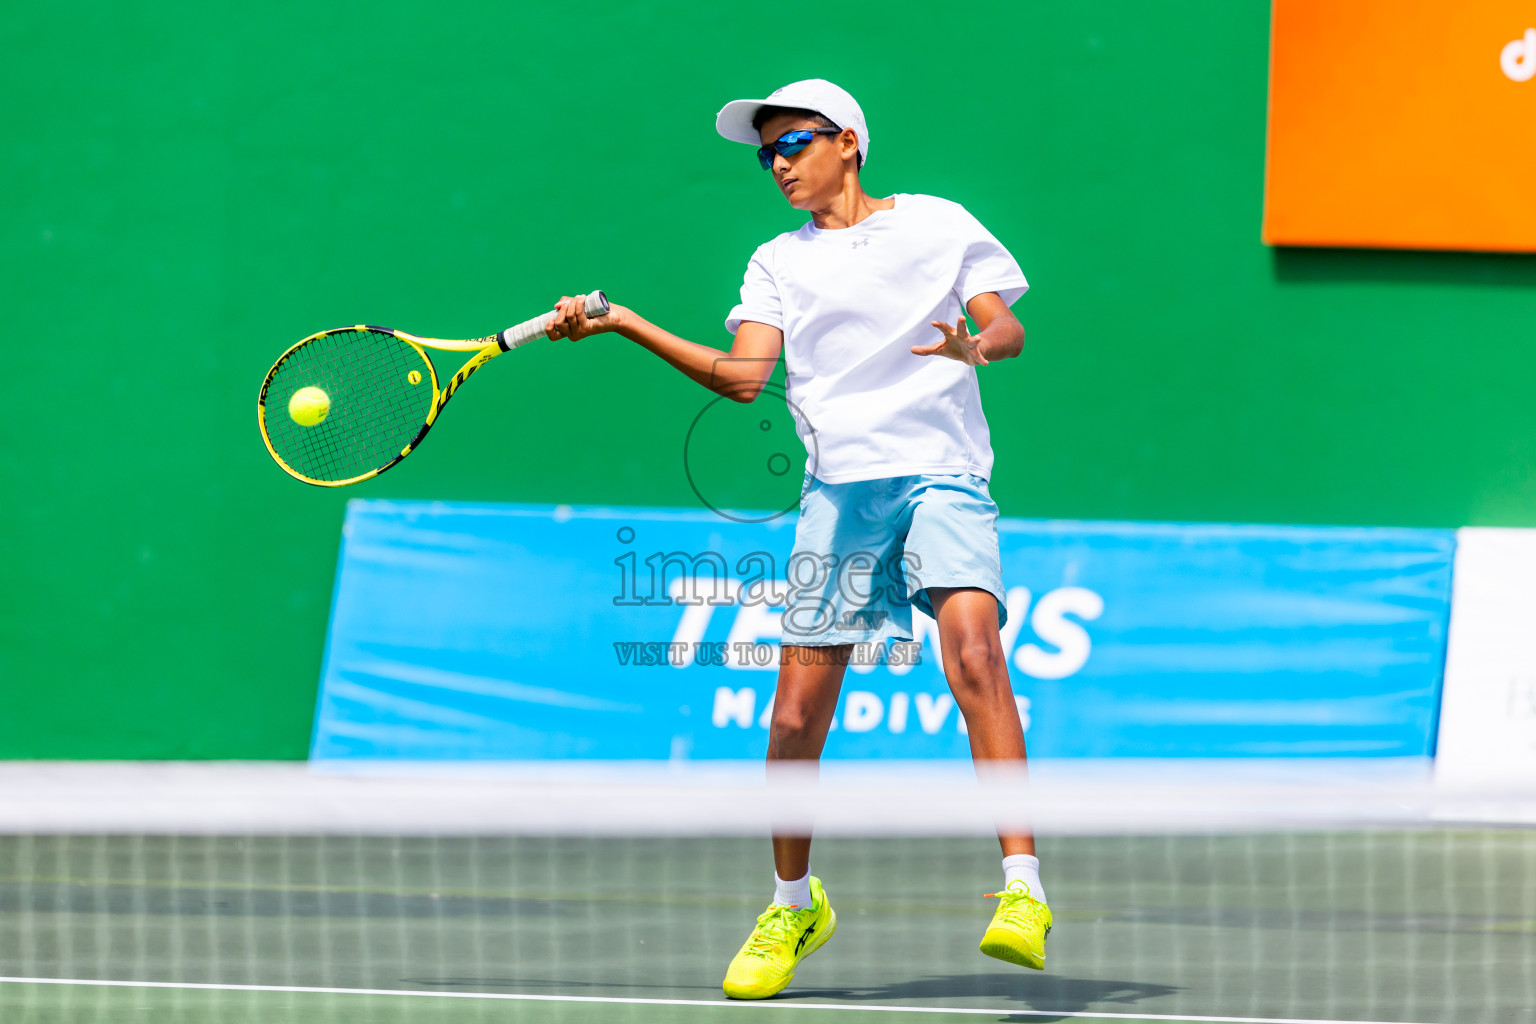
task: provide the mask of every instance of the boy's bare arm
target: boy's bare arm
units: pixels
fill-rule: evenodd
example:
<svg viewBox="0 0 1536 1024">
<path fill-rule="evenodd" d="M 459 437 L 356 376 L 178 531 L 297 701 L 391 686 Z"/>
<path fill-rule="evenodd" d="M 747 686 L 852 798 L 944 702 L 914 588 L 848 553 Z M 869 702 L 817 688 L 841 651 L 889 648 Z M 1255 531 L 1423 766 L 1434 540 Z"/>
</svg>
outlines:
<svg viewBox="0 0 1536 1024">
<path fill-rule="evenodd" d="M 557 315 L 545 331 L 551 339 L 567 338 L 574 342 L 598 333 L 615 332 L 651 351 L 695 381 L 721 395 L 746 404 L 758 396 L 771 375 L 782 350 L 783 336 L 781 329 L 753 321 L 742 321 L 729 352 L 683 339 L 654 324 L 625 306 L 611 305 L 608 313 L 598 318 L 587 318 L 583 305 L 585 296 L 563 297 L 556 307 Z"/>
<path fill-rule="evenodd" d="M 971 317 L 981 329 L 980 333 L 983 338 L 982 349 L 988 361 L 1013 358 L 1021 354 L 1025 338 L 1024 328 L 1004 301 L 996 292 L 984 292 L 972 298 L 966 309 Z"/>
</svg>

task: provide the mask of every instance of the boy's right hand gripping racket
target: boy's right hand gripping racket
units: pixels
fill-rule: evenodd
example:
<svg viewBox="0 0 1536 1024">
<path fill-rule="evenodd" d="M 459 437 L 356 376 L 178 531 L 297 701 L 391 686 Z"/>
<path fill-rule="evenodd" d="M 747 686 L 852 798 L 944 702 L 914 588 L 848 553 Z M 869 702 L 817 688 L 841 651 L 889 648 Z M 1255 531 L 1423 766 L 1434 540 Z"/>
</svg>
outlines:
<svg viewBox="0 0 1536 1024">
<path fill-rule="evenodd" d="M 299 480 L 319 486 L 343 486 L 367 480 L 394 466 L 418 447 L 453 394 L 467 378 L 492 358 L 541 337 L 556 314 L 554 310 L 487 337 L 461 341 L 425 338 L 384 327 L 360 325 L 330 329 L 307 337 L 282 354 L 266 375 L 258 399 L 258 423 L 265 446 L 280 467 Z M 476 353 L 442 386 L 425 348 Z M 602 291 L 587 294 L 584 310 L 589 318 L 607 314 L 609 305 Z"/>
</svg>

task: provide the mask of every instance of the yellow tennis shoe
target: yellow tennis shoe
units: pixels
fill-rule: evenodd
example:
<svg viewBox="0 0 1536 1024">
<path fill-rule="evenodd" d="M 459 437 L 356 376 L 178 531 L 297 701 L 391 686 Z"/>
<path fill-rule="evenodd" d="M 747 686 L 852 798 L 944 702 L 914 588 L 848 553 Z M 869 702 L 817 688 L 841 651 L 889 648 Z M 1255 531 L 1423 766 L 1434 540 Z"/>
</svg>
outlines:
<svg viewBox="0 0 1536 1024">
<path fill-rule="evenodd" d="M 989 926 L 980 943 L 980 951 L 989 956 L 1037 970 L 1044 970 L 1045 944 L 1051 930 L 1053 919 L 1050 907 L 1030 895 L 1028 885 L 1016 880 L 1007 889 L 986 896 L 1000 898 L 1000 903 Z"/>
<path fill-rule="evenodd" d="M 723 983 L 724 994 L 735 999 L 763 999 L 777 994 L 791 982 L 798 962 L 821 947 L 835 932 L 837 920 L 818 877 L 811 877 L 812 907 L 807 909 L 773 903 L 758 917 L 752 933 L 731 962 Z"/>
</svg>

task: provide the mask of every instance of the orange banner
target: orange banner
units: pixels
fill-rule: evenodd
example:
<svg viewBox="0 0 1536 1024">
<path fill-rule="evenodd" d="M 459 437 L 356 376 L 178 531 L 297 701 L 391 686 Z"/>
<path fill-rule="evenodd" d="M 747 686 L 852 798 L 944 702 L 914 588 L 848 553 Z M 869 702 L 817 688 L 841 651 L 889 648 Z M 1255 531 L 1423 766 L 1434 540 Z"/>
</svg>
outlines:
<svg viewBox="0 0 1536 1024">
<path fill-rule="evenodd" d="M 1273 0 L 1264 240 L 1267 244 L 1507 251 L 1536 251 L 1536 2 L 1523 0 Z"/>
</svg>

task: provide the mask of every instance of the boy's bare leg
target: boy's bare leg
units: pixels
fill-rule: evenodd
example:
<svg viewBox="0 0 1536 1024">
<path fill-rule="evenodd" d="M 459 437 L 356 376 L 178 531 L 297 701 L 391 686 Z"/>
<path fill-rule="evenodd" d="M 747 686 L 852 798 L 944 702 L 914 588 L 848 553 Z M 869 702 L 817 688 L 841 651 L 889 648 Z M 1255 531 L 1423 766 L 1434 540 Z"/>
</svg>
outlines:
<svg viewBox="0 0 1536 1024">
<path fill-rule="evenodd" d="M 843 677 L 853 645 L 810 647 L 784 645 L 781 650 L 781 661 L 770 729 L 768 762 L 806 762 L 805 767 L 812 769 L 818 764 L 835 711 Z M 801 879 L 808 871 L 811 835 L 777 834 L 772 839 L 776 871 L 780 879 Z"/>
<path fill-rule="evenodd" d="M 957 705 L 966 720 L 973 758 L 979 765 L 987 761 L 1014 762 L 1022 770 L 1026 756 L 1024 738 L 1000 640 L 996 597 L 979 588 L 928 588 L 939 629 L 945 674 Z M 999 836 L 1003 855 L 1035 854 L 1034 836 L 1026 831 Z"/>
</svg>

